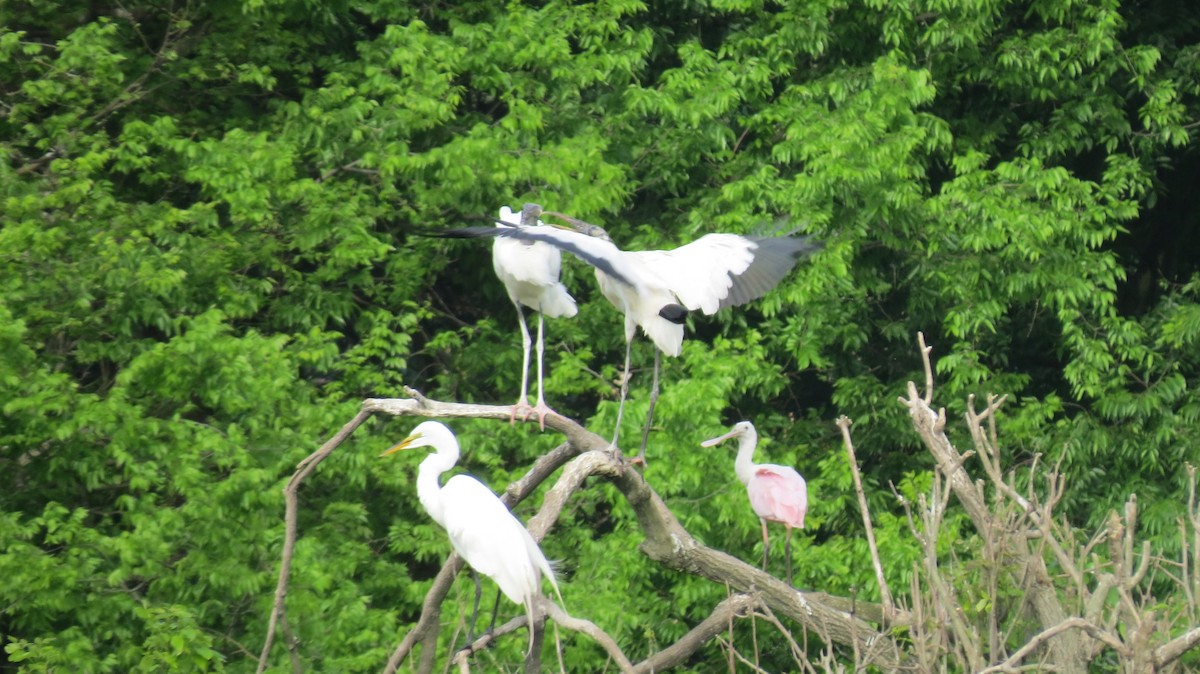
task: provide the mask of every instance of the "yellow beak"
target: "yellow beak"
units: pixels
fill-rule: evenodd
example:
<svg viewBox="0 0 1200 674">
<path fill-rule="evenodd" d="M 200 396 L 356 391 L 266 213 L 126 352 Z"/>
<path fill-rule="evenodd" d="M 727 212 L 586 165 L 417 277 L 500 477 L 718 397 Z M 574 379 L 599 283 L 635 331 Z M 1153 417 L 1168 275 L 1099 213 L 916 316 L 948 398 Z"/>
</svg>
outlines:
<svg viewBox="0 0 1200 674">
<path fill-rule="evenodd" d="M 399 443 L 382 453 L 380 457 L 385 456 L 407 448 L 416 440 L 421 437 L 421 434 L 417 433 L 409 436 Z"/>
</svg>

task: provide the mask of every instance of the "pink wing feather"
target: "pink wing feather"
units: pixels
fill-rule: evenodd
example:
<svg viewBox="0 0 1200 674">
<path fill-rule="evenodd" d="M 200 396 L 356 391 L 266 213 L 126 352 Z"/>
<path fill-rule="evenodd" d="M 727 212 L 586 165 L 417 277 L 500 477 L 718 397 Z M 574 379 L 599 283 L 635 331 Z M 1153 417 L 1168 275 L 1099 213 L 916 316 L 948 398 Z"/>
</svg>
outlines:
<svg viewBox="0 0 1200 674">
<path fill-rule="evenodd" d="M 793 468 L 768 464 L 756 466 L 755 472 L 747 486 L 749 498 L 753 509 L 761 518 L 803 528 L 807 509 L 807 489 L 805 480 Z"/>
</svg>

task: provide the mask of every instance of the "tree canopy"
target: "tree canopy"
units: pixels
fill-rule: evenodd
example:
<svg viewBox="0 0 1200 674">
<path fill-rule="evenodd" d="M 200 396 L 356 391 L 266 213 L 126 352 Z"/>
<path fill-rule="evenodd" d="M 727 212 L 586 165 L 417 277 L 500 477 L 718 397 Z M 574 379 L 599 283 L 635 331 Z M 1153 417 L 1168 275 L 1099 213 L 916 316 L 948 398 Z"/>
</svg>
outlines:
<svg viewBox="0 0 1200 674">
<path fill-rule="evenodd" d="M 1188 464 L 1200 463 L 1200 152 L 1200 13 L 1171 0 L 945 0 L 458 3 L 130 0 L 0 5 L 0 579 L 0 671 L 254 671 L 267 628 L 284 536 L 282 489 L 296 465 L 356 414 L 363 399 L 403 397 L 405 385 L 444 402 L 510 404 L 522 376 L 515 313 L 491 268 L 489 245 L 421 236 L 448 227 L 489 224 L 501 206 L 531 201 L 603 226 L 627 250 L 672 248 L 709 232 L 803 231 L 825 244 L 762 300 L 711 316 L 689 316 L 683 354 L 665 365 L 644 477 L 691 535 L 752 565 L 762 554 L 758 524 L 733 473 L 733 450 L 698 446 L 742 418 L 760 429 L 759 459 L 796 467 L 808 480 L 811 502 L 806 529 L 793 540 L 796 586 L 872 602 L 881 600 L 835 418 L 848 415 L 887 574 L 909 579 L 921 554 L 893 490 L 911 500 L 931 489 L 935 467 L 898 396 L 924 377 L 914 335 L 933 343 L 940 403 L 961 420 L 969 395 L 1008 394 L 997 424 L 1013 464 L 1057 464 L 1068 487 L 1055 514 L 1095 530 L 1137 493 L 1140 530 L 1168 558 L 1187 546 Z M 414 497 L 416 461 L 375 459 L 411 428 L 410 420 L 369 420 L 316 470 L 300 493 L 299 532 L 286 606 L 303 670 L 378 671 L 413 620 L 450 547 Z M 630 655 L 644 655 L 676 640 L 726 596 L 726 589 L 643 556 L 635 514 L 604 484 L 574 494 L 542 548 L 562 565 L 566 608 L 607 630 Z M 547 401 L 601 436 L 613 429 L 624 344 L 620 315 L 600 295 L 589 268 L 564 255 L 563 279 L 580 304 L 578 317 L 547 322 Z M 533 426 L 478 419 L 451 422 L 465 450 L 460 466 L 499 492 L 562 440 Z M 641 439 L 654 347 L 639 337 L 622 438 Z M 583 639 L 564 650 L 569 671 L 602 669 L 605 652 Z M 949 514 L 939 554 L 978 534 L 958 510 Z M 442 620 L 461 621 L 473 594 L 464 575 Z M 723 651 L 711 644 L 688 661 L 698 671 L 725 668 Z M 508 640 L 487 656 L 498 667 L 520 661 L 523 639 Z M 795 666 L 782 654 L 760 664 L 771 672 Z M 967 428 L 949 424 L 950 439 L 969 445 Z M 525 521 L 546 489 L 515 509 Z M 272 672 L 294 666 L 277 651 Z"/>
</svg>

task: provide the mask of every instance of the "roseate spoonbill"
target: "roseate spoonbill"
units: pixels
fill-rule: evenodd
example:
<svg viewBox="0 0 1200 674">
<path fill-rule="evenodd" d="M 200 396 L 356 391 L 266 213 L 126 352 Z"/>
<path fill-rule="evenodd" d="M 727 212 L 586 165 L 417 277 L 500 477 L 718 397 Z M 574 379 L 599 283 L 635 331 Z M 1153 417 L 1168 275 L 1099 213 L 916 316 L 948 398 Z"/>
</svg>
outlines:
<svg viewBox="0 0 1200 674">
<path fill-rule="evenodd" d="M 491 490 L 473 476 L 456 474 L 439 487 L 439 475 L 454 467 L 460 455 L 459 443 L 450 429 L 440 422 L 427 421 L 418 425 L 407 438 L 380 455 L 385 456 L 401 450 L 427 446 L 436 450 L 422 461 L 418 469 L 417 492 L 421 504 L 436 523 L 446 530 L 453 548 L 474 570 L 492 578 L 506 597 L 515 603 L 524 605 L 529 621 L 531 650 L 533 646 L 534 603 L 541 590 L 541 576 L 548 578 L 561 604 L 562 598 L 550 564 L 528 531 Z M 471 625 L 472 634 L 478 612 L 480 592 L 476 576 L 476 600 Z"/>
<path fill-rule="evenodd" d="M 639 325 L 657 347 L 648 415 L 637 462 L 644 461 L 647 438 L 657 397 L 660 352 L 674 357 L 680 355 L 684 333 L 683 325 L 688 311 L 700 310 L 708 314 L 757 299 L 775 287 L 803 256 L 821 248 L 819 244 L 804 236 L 758 237 L 724 233 L 708 234 L 688 244 L 667 251 L 623 251 L 615 246 L 603 228 L 555 212 L 538 209 L 537 214 L 558 217 L 571 224 L 574 229 L 509 227 L 474 227 L 449 230 L 440 235 L 456 238 L 493 236 L 546 242 L 572 253 L 594 267 L 600 289 L 608 300 L 625 315 L 626 352 L 617 425 L 611 445 L 616 447 L 629 381 L 631 343 Z"/>
<path fill-rule="evenodd" d="M 544 354 L 543 317 L 574 317 L 577 312 L 575 301 L 560 281 L 561 253 L 555 246 L 539 241 L 498 236 L 493 243 L 493 264 L 496 275 L 503 283 L 510 299 L 516 307 L 522 336 L 523 360 L 520 398 L 511 411 L 510 424 L 514 421 L 517 414 L 523 413 L 526 420 L 533 414 L 537 415 L 540 428 L 544 430 L 544 421 L 547 414 L 555 412 L 545 404 L 543 389 L 543 368 Z M 529 407 L 527 395 L 531 340 L 522 306 L 531 308 L 538 313 L 537 336 L 537 382 L 538 394 L 536 407 Z M 497 227 L 550 228 L 536 219 L 542 208 L 535 204 L 525 204 L 518 218 L 507 205 L 501 208 Z"/>
<path fill-rule="evenodd" d="M 757 434 L 752 422 L 742 421 L 734 425 L 730 432 L 700 443 L 705 447 L 711 447 L 731 438 L 738 437 L 739 448 L 735 463 L 735 472 L 738 478 L 746 487 L 752 508 L 760 519 L 764 546 L 762 569 L 766 570 L 769 547 L 767 521 L 780 522 L 786 526 L 785 553 L 787 561 L 787 582 L 792 585 L 790 542 L 792 527 L 803 528 L 807 507 L 807 487 L 804 478 L 792 468 L 773 464 L 755 464 L 752 460 L 757 441 Z"/>
</svg>

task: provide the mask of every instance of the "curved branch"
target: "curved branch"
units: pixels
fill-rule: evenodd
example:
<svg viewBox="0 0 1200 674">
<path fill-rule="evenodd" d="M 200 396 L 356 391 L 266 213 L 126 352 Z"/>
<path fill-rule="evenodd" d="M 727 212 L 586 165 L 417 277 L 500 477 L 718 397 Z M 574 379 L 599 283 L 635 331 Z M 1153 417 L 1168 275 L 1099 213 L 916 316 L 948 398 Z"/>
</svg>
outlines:
<svg viewBox="0 0 1200 674">
<path fill-rule="evenodd" d="M 285 537 L 281 560 L 280 572 L 264 645 L 260 655 L 256 673 L 260 674 L 264 671 L 278 624 L 286 619 L 286 596 L 290 571 L 297 535 L 297 518 L 298 508 L 297 495 L 300 483 L 361 424 L 371 415 L 364 407 L 356 416 L 318 450 L 302 461 L 284 489 L 285 501 Z"/>
<path fill-rule="evenodd" d="M 864 654 L 865 662 L 892 669 L 903 660 L 899 648 L 891 638 L 846 609 L 854 604 L 848 599 L 798 591 L 778 579 L 727 554 L 702 545 L 685 530 L 656 493 L 619 455 L 605 451 L 610 443 L 567 418 L 552 414 L 546 418 L 546 427 L 563 434 L 568 441 L 539 459 L 524 476 L 505 489 L 502 499 L 510 507 L 528 495 L 559 468 L 577 456 L 545 498 L 539 512 L 527 524 L 535 540 L 540 540 L 558 517 L 565 502 L 590 475 L 602 475 L 614 483 L 633 509 L 646 538 L 640 546 L 643 553 L 666 566 L 731 586 L 741 592 L 754 592 L 770 609 L 835 642 L 851 645 Z M 507 422 L 512 408 L 504 406 L 435 402 L 408 388 L 409 399 L 366 399 L 358 415 L 321 449 L 303 461 L 288 485 L 285 546 L 276 604 L 258 672 L 264 669 L 277 617 L 281 616 L 295 538 L 296 493 L 300 482 L 372 413 L 447 418 L 488 418 Z M 449 556 L 426 595 L 420 617 L 389 658 L 384 674 L 391 674 L 418 643 L 424 643 L 417 671 L 433 671 L 441 605 L 463 563 L 456 555 Z M 729 599 L 716 607 L 717 617 L 710 616 L 676 644 L 637 665 L 638 671 L 656 670 L 688 655 L 708 639 L 713 624 L 726 624 L 737 603 Z M 864 614 L 883 614 L 881 607 L 859 603 L 856 610 Z M 910 617 L 898 614 L 895 622 L 903 624 Z"/>
<path fill-rule="evenodd" d="M 634 509 L 646 539 L 639 547 L 650 558 L 672 568 L 728 585 L 741 592 L 758 592 L 763 602 L 777 613 L 785 615 L 811 630 L 837 642 L 862 649 L 866 663 L 894 669 L 903 659 L 898 645 L 886 633 L 882 633 L 856 615 L 840 610 L 821 600 L 825 595 L 803 592 L 770 575 L 727 554 L 701 544 L 685 530 L 658 495 L 637 472 L 624 467 L 613 481 Z"/>
<path fill-rule="evenodd" d="M 395 672 L 402 661 L 420 640 L 424 645 L 419 672 L 431 671 L 434 663 L 436 640 L 442 602 L 452 586 L 455 578 L 464 565 L 457 553 L 452 553 L 435 578 L 423 601 L 422 611 L 417 623 L 408 633 L 393 652 L 385 666 L 384 673 L 391 674 Z"/>
<path fill-rule="evenodd" d="M 937 463 L 938 472 L 946 477 L 947 484 L 964 508 L 973 525 L 980 534 L 1004 530 L 987 504 L 982 482 L 975 482 L 964 467 L 965 456 L 953 445 L 945 432 L 945 410 L 933 412 L 929 391 L 923 398 L 918 394 L 915 383 L 909 381 L 907 387 L 908 398 L 901 397 L 900 402 L 908 407 L 914 428 Z M 1038 551 L 1029 549 L 1019 538 L 1009 537 L 1003 544 L 1005 552 L 1013 555 L 1016 561 L 1011 574 L 1027 587 L 1026 595 L 1044 631 L 1061 630 L 1063 625 L 1071 626 L 1066 609 L 1057 594 L 1044 559 Z M 1066 672 L 1082 672 L 1086 661 L 1086 651 L 1078 640 L 1059 639 L 1051 642 L 1052 660 Z M 1006 398 L 990 402 L 984 413 L 976 414 L 971 410 L 967 418 L 973 437 L 978 443 L 983 434 L 979 421 L 994 413 Z M 928 384 L 932 370 L 930 358 L 931 347 L 926 346 L 923 336 L 919 333 L 919 344 Z M 980 454 L 987 454 L 987 447 L 980 446 Z M 999 480 L 1000 488 L 1004 491 L 1003 480 Z M 984 457 L 985 464 L 992 459 Z"/>
<path fill-rule="evenodd" d="M 547 600 L 542 602 L 542 607 L 546 614 L 558 624 L 564 628 L 586 634 L 599 644 L 618 665 L 622 672 L 630 672 L 635 671 L 631 663 L 621 650 L 614 639 L 590 621 L 570 616 L 561 608 L 552 602 Z"/>
<path fill-rule="evenodd" d="M 652 655 L 634 667 L 634 671 L 640 674 L 659 672 L 681 664 L 705 643 L 729 627 L 732 617 L 744 615 L 757 601 L 756 596 L 745 594 L 736 594 L 725 599 L 714 608 L 710 615 L 689 631 L 674 644 Z"/>
<path fill-rule="evenodd" d="M 1157 648 L 1154 653 L 1154 663 L 1156 667 L 1162 668 L 1172 664 L 1188 651 L 1200 643 L 1200 627 L 1193 629 Z"/>
<path fill-rule="evenodd" d="M 1105 643 L 1123 656 L 1129 655 L 1128 649 L 1119 639 L 1088 621 L 1078 617 L 1072 617 L 1040 632 L 1003 662 L 985 669 L 981 670 L 979 674 L 990 674 L 994 672 L 1008 672 L 1015 671 L 1018 664 L 1027 656 L 1053 637 L 1069 630 L 1076 629 L 1086 632 L 1094 638 Z"/>
</svg>

